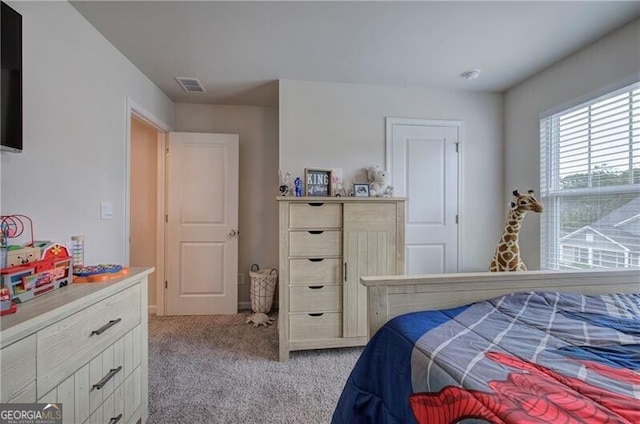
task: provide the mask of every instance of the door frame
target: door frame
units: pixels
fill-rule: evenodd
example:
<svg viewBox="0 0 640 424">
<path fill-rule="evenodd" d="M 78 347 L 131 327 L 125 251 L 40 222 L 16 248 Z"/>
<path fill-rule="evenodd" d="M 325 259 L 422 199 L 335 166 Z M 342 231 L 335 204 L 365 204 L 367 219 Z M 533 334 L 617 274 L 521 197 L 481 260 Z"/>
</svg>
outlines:
<svg viewBox="0 0 640 424">
<path fill-rule="evenodd" d="M 463 243 L 464 223 L 463 213 L 464 209 L 463 199 L 464 187 L 464 155 L 463 157 L 464 147 L 465 129 L 464 122 L 460 120 L 443 120 L 412 118 L 385 117 L 385 124 L 386 133 L 385 140 L 385 168 L 388 172 L 390 179 L 390 185 L 393 186 L 392 175 L 393 151 L 392 147 L 393 125 L 437 126 L 454 127 L 458 128 L 458 151 L 457 160 L 458 170 L 457 174 L 458 182 L 458 191 L 457 195 L 458 209 L 457 213 L 458 217 L 458 226 L 457 249 L 456 253 L 458 260 L 458 273 L 465 269 L 463 255 L 461 255 Z"/>
<path fill-rule="evenodd" d="M 131 98 L 127 97 L 126 102 L 125 120 L 126 124 L 125 151 L 125 196 L 124 239 L 125 267 L 130 264 L 130 249 L 131 231 L 130 227 L 131 211 L 130 197 L 131 193 L 131 120 L 133 116 L 158 131 L 157 146 L 157 190 L 156 221 L 157 225 L 156 232 L 156 303 L 155 314 L 162 317 L 165 313 L 165 292 L 164 288 L 165 274 L 165 201 L 166 175 L 165 159 L 167 133 L 173 130 L 170 126 L 142 107 Z M 154 313 L 150 305 L 148 313 Z"/>
</svg>

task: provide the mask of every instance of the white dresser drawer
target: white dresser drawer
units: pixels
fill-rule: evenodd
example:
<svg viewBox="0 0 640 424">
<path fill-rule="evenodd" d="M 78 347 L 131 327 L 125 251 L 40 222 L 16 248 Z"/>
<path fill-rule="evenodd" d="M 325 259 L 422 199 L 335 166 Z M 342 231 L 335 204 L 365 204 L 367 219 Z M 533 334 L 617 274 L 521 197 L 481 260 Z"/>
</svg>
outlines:
<svg viewBox="0 0 640 424">
<path fill-rule="evenodd" d="M 36 374 L 36 336 L 32 335 L 8 346 L 4 347 L 0 350 L 0 402 L 35 402 L 36 398 L 35 386 Z"/>
<path fill-rule="evenodd" d="M 290 341 L 300 340 L 327 339 L 338 338 L 342 337 L 342 314 L 338 312 L 333 312 L 329 313 L 290 314 Z"/>
<path fill-rule="evenodd" d="M 341 259 L 333 258 L 317 258 L 313 259 L 294 259 L 290 260 L 289 277 L 289 285 L 302 285 L 306 286 L 310 285 L 327 284 L 338 284 L 342 282 L 342 271 L 343 263 Z"/>
<path fill-rule="evenodd" d="M 290 312 L 330 312 L 341 311 L 342 305 L 342 285 L 312 285 L 310 286 L 298 286 L 290 288 Z"/>
<path fill-rule="evenodd" d="M 87 362 L 140 323 L 140 286 L 136 285 L 118 293 L 55 323 L 37 332 L 37 390 L 39 394 L 46 393 Z"/>
<path fill-rule="evenodd" d="M 329 229 L 342 227 L 342 204 L 316 202 L 318 203 L 311 202 L 307 203 L 296 203 L 290 205 L 290 228 L 295 229 L 302 229 L 315 228 L 320 229 L 325 228 Z"/>
<path fill-rule="evenodd" d="M 290 234 L 290 255 L 293 257 L 318 258 L 325 256 L 340 256 L 342 253 L 342 231 L 329 230 L 331 231 L 292 231 Z"/>
</svg>

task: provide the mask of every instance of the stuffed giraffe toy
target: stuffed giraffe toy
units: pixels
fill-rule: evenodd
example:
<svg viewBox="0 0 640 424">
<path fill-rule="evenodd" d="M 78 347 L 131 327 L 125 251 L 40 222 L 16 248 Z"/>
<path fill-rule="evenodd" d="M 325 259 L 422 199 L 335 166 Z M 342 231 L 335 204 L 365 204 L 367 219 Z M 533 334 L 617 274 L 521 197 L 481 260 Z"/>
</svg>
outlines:
<svg viewBox="0 0 640 424">
<path fill-rule="evenodd" d="M 494 272 L 519 271 L 526 271 L 527 267 L 521 260 L 518 241 L 519 232 L 527 211 L 532 211 L 538 213 L 543 212 L 543 205 L 533 196 L 534 190 L 529 190 L 527 194 L 520 194 L 517 189 L 512 192 L 516 199 L 510 203 L 510 207 L 505 225 L 505 229 L 491 261 L 489 271 Z"/>
</svg>

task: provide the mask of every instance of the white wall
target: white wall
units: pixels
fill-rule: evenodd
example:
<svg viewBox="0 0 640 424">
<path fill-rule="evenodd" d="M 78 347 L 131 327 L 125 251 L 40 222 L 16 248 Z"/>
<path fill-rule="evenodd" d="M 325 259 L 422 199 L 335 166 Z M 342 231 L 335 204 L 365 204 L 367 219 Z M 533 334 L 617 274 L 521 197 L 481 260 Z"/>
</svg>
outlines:
<svg viewBox="0 0 640 424">
<path fill-rule="evenodd" d="M 498 93 L 479 93 L 421 89 L 408 89 L 376 86 L 280 80 L 280 144 L 279 167 L 301 177 L 305 167 L 342 168 L 345 182 L 350 182 L 353 175 L 363 168 L 373 165 L 385 166 L 385 117 L 460 120 L 464 122 L 462 169 L 462 193 L 461 228 L 463 239 L 461 250 L 462 271 L 486 270 L 497 242 L 501 235 L 506 206 L 503 195 L 503 172 L 502 95 Z"/>
<path fill-rule="evenodd" d="M 238 298 L 240 303 L 249 302 L 249 271 L 251 264 L 256 263 L 262 268 L 278 268 L 278 207 L 276 199 L 278 192 L 278 110 L 274 108 L 243 106 L 223 106 L 177 103 L 175 119 L 176 131 L 193 132 L 229 133 L 239 134 L 239 163 L 240 167 L 239 186 L 239 246 L 238 273 L 244 273 L 246 284 L 239 286 Z"/>
<path fill-rule="evenodd" d="M 640 79 L 640 19 L 627 25 L 506 92 L 504 97 L 505 123 L 505 181 L 504 194 L 506 200 L 513 188 L 539 190 L 540 172 L 540 157 L 539 124 L 540 114 L 564 106 L 570 106 Z M 523 260 L 530 269 L 538 269 L 540 265 L 540 217 L 531 213 L 526 219 L 521 231 L 520 244 Z"/>
<path fill-rule="evenodd" d="M 173 122 L 173 103 L 98 32 L 68 2 L 51 2 L 7 2 L 23 16 L 24 153 L 18 154 L 3 152 L 1 156 L 1 199 L 0 210 L 2 214 L 18 213 L 30 216 L 34 222 L 36 238 L 68 243 L 71 235 L 85 234 L 85 262 L 90 263 L 124 263 L 125 169 L 125 109 L 127 96 L 170 126 Z M 99 220 L 100 200 L 113 202 L 114 214 L 112 220 Z"/>
</svg>

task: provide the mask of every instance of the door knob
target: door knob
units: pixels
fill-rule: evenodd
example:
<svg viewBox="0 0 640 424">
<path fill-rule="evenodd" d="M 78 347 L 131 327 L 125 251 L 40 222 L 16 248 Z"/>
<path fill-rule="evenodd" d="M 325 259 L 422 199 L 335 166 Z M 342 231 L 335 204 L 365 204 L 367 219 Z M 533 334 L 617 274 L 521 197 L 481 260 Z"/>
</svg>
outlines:
<svg viewBox="0 0 640 424">
<path fill-rule="evenodd" d="M 231 237 L 233 237 L 237 235 L 238 233 L 235 229 L 231 229 L 233 230 L 229 231 L 228 235 Z"/>
</svg>

